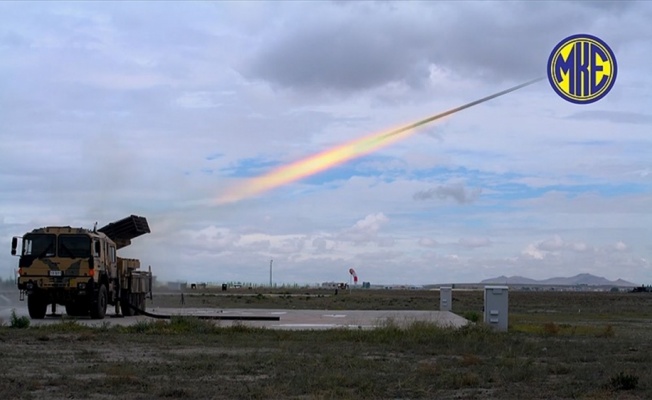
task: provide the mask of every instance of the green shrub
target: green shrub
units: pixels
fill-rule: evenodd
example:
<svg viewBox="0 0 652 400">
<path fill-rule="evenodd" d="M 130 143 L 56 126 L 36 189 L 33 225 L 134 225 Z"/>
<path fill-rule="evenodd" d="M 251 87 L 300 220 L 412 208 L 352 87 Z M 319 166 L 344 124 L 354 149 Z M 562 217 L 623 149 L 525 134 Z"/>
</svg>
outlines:
<svg viewBox="0 0 652 400">
<path fill-rule="evenodd" d="M 107 321 L 103 321 L 98 327 L 99 331 L 104 332 L 106 332 L 105 333 L 109 331 L 111 327 L 111 323 Z"/>
<path fill-rule="evenodd" d="M 15 309 L 13 309 L 11 315 L 11 322 L 10 326 L 13 328 L 24 329 L 29 327 L 30 325 L 30 320 L 28 317 L 24 316 L 18 317 L 16 313 Z"/>
<path fill-rule="evenodd" d="M 559 334 L 560 332 L 560 326 L 559 326 L 553 322 L 548 322 L 543 325 L 543 333 L 548 336 L 555 336 Z"/>
<path fill-rule="evenodd" d="M 195 333 L 218 333 L 218 328 L 213 321 L 205 320 L 191 316 L 172 316 L 169 321 L 160 320 L 150 321 L 139 321 L 130 326 L 118 327 L 119 331 L 130 333 L 149 334 L 172 334 Z"/>
<path fill-rule="evenodd" d="M 610 379 L 608 386 L 608 388 L 615 390 L 633 390 L 638 386 L 639 378 L 638 376 L 631 374 L 625 373 L 621 371 Z"/>
<path fill-rule="evenodd" d="M 470 337 L 474 338 L 474 340 L 482 340 L 493 339 L 499 337 L 497 333 L 493 328 L 486 324 L 478 324 L 476 325 L 468 324 L 457 329 L 451 329 L 455 336 Z"/>
<path fill-rule="evenodd" d="M 189 316 L 173 316 L 170 320 L 169 326 L 171 331 L 175 333 L 215 333 L 216 327 L 213 321 L 200 319 L 200 318 Z"/>
<path fill-rule="evenodd" d="M 123 327 L 119 327 L 120 330 L 123 330 L 130 333 L 145 333 L 149 331 L 150 329 L 150 323 L 146 321 L 137 321 L 137 322 L 130 326 Z"/>
<path fill-rule="evenodd" d="M 95 328 L 78 323 L 77 320 L 62 320 L 59 322 L 54 324 L 44 325 L 39 326 L 39 328 L 49 332 L 60 332 L 64 333 L 77 332 L 89 331 Z"/>
<path fill-rule="evenodd" d="M 186 390 L 182 388 L 170 388 L 159 392 L 159 397 L 166 398 L 180 399 L 183 398 L 190 398 L 194 396 L 191 393 Z"/>
<path fill-rule="evenodd" d="M 614 337 L 615 336 L 615 332 L 613 327 L 611 324 L 607 324 L 603 329 L 602 331 L 596 334 L 597 337 L 610 338 Z"/>
<path fill-rule="evenodd" d="M 480 321 L 481 317 L 480 313 L 479 313 L 475 311 L 467 311 L 462 314 L 463 317 L 468 320 L 472 322 L 476 323 Z"/>
<path fill-rule="evenodd" d="M 240 321 L 234 321 L 231 325 L 222 329 L 222 332 L 227 333 L 234 334 L 253 333 L 264 332 L 266 328 L 262 327 L 255 327 L 249 326 Z"/>
</svg>

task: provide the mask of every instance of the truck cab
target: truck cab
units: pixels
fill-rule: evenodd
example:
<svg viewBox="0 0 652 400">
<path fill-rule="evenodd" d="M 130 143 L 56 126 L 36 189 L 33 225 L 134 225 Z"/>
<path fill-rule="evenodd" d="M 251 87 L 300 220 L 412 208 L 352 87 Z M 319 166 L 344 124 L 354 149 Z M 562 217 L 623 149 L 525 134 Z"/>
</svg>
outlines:
<svg viewBox="0 0 652 400">
<path fill-rule="evenodd" d="M 109 304 L 116 306 L 116 313 L 121 307 L 123 314 L 133 315 L 133 308 L 144 307 L 145 292 L 151 293 L 151 272 L 137 271 L 140 265 L 138 260 L 124 259 L 117 256 L 118 248 L 129 245 L 131 238 L 150 232 L 145 218 L 132 216 L 108 225 L 99 230 L 56 226 L 35 229 L 21 237 L 14 237 L 12 241 L 12 255 L 19 255 L 19 275 L 17 284 L 21 294 L 21 301 L 26 294 L 30 318 L 40 319 L 45 317 L 48 305 L 52 304 L 54 313 L 57 304 L 65 305 L 67 315 L 76 316 L 90 315 L 92 318 L 103 319 Z M 20 251 L 17 251 L 19 238 L 21 242 Z"/>
</svg>

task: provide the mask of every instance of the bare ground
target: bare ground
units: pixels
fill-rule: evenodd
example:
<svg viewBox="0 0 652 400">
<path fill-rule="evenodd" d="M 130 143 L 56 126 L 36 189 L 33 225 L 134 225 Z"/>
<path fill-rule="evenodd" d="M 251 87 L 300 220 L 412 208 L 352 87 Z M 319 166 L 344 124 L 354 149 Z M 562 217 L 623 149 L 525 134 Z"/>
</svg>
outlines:
<svg viewBox="0 0 652 400">
<path fill-rule="evenodd" d="M 417 323 L 404 330 L 390 324 L 375 330 L 337 330 L 296 332 L 267 330 L 243 326 L 221 327 L 203 321 L 179 319 L 170 322 L 139 323 L 133 326 L 91 328 L 72 322 L 22 329 L 11 328 L 9 319 L 0 330 L 0 399 L 61 399 L 65 398 L 116 399 L 191 398 L 195 399 L 268 398 L 322 399 L 333 398 L 552 399 L 639 399 L 652 398 L 652 371 L 649 365 L 652 346 L 650 329 L 652 296 L 642 294 L 579 293 L 554 294 L 510 292 L 511 321 L 509 334 L 494 333 L 481 325 L 455 330 Z M 372 294 L 383 306 L 390 303 L 433 304 L 432 293 L 386 292 Z M 454 305 L 460 313 L 479 313 L 476 293 L 454 293 Z M 350 304 L 375 304 L 352 296 L 344 301 Z M 304 299 L 295 301 L 294 308 L 310 301 Z"/>
</svg>

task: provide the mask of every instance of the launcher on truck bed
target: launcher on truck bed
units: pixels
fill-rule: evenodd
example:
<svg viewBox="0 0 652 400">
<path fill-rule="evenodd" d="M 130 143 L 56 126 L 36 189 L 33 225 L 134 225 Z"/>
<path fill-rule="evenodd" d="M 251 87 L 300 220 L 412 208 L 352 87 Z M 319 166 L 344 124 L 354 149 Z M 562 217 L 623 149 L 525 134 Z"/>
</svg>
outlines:
<svg viewBox="0 0 652 400">
<path fill-rule="evenodd" d="M 151 232 L 146 218 L 140 216 L 133 215 L 115 222 L 107 224 L 107 225 L 97 230 L 105 234 L 116 243 L 117 249 L 125 247 L 131 244 L 131 239 L 135 238 L 144 234 Z"/>
</svg>

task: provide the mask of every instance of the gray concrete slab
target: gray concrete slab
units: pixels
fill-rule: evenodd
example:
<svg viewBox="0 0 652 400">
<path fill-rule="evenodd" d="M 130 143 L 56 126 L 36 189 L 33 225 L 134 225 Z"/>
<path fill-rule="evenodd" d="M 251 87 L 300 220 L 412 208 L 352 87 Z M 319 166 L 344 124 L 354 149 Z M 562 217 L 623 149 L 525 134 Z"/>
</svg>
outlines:
<svg viewBox="0 0 652 400">
<path fill-rule="evenodd" d="M 168 315 L 207 316 L 278 316 L 280 321 L 214 321 L 221 326 L 229 326 L 235 323 L 251 326 L 273 329 L 306 330 L 316 330 L 340 328 L 367 329 L 382 326 L 389 321 L 404 326 L 416 321 L 424 321 L 443 326 L 460 327 L 468 324 L 467 320 L 455 314 L 445 311 L 380 310 L 315 310 L 261 309 L 225 309 L 203 308 L 153 308 L 147 311 L 155 314 Z M 58 323 L 63 320 L 73 319 L 84 325 L 99 326 L 104 324 L 117 325 L 132 325 L 140 321 L 148 321 L 153 319 L 145 316 L 125 317 L 116 317 L 109 314 L 104 320 L 92 320 L 88 318 L 70 318 L 65 316 L 49 316 L 42 320 L 31 320 L 34 325 Z M 15 309 L 18 315 L 28 315 L 26 308 Z M 5 323 L 10 322 L 5 318 Z"/>
</svg>

